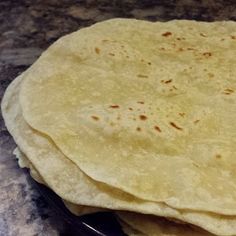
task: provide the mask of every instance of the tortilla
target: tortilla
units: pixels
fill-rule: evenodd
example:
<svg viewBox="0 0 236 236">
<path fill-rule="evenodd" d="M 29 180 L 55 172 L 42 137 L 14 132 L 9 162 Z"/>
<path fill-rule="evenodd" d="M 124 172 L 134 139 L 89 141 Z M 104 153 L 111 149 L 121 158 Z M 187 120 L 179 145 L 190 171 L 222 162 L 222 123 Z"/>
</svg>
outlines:
<svg viewBox="0 0 236 236">
<path fill-rule="evenodd" d="M 18 147 L 15 149 L 13 153 L 16 157 L 18 159 L 18 163 L 21 168 L 27 168 L 30 170 L 30 174 L 33 179 L 39 183 L 44 185 L 47 186 L 47 184 L 43 179 L 35 168 L 25 155 L 20 151 Z M 67 208 L 69 210 L 73 213 L 78 216 L 94 213 L 102 211 L 104 211 L 104 209 L 86 206 L 78 205 L 73 204 L 62 199 L 62 200 L 64 204 Z"/>
<path fill-rule="evenodd" d="M 179 236 L 189 235 L 193 236 L 198 235 L 211 235 L 200 230 L 201 234 L 195 231 L 187 225 L 182 225 L 171 222 L 166 220 L 159 217 L 155 217 L 148 215 L 138 214 L 127 212 L 115 212 L 121 220 L 120 222 L 124 230 L 129 236 L 134 235 L 143 235 L 144 233 L 147 235 L 156 235 L 161 236 L 165 231 L 165 235 L 174 235 Z M 17 147 L 14 151 L 14 154 L 17 158 L 19 164 L 21 168 L 29 168 L 31 176 L 38 182 L 42 184 L 47 185 L 46 184 L 40 175 L 27 158 Z M 64 200 L 65 206 L 74 214 L 78 216 L 86 214 L 89 214 L 97 212 L 102 211 L 102 209 L 85 206 L 78 205 L 68 202 Z M 139 229 L 142 233 L 138 232 Z"/>
<path fill-rule="evenodd" d="M 235 169 L 236 161 L 234 157 L 236 152 L 236 92 L 236 65 L 236 22 L 221 22 L 207 23 L 191 21 L 172 21 L 164 23 L 154 23 L 129 19 L 112 19 L 78 31 L 62 38 L 52 45 L 27 72 L 20 93 L 20 101 L 23 111 L 23 115 L 28 124 L 38 131 L 50 136 L 60 150 L 78 166 L 82 171 L 95 180 L 109 185 L 136 196 L 141 199 L 158 202 L 163 202 L 174 208 L 206 211 L 229 215 L 236 215 L 236 174 Z"/>
<path fill-rule="evenodd" d="M 46 182 L 43 179 L 38 172 L 33 166 L 32 164 L 27 158 L 19 149 L 17 146 L 14 151 L 13 152 L 13 153 L 16 157 L 18 161 L 19 166 L 22 168 L 28 168 L 30 172 L 31 177 L 36 181 L 41 184 L 45 184 L 43 185 L 47 186 Z"/>
<path fill-rule="evenodd" d="M 182 225 L 169 221 L 159 217 L 155 217 L 148 215 L 126 212 L 116 212 L 117 216 L 121 219 L 119 221 L 121 225 L 124 232 L 130 236 L 140 236 L 147 235 L 151 236 L 158 235 L 156 236 L 169 235 L 184 236 L 211 235 L 203 231 L 197 231 L 187 225 Z M 42 184 L 46 185 L 42 178 L 24 154 L 17 148 L 13 151 L 18 160 L 18 162 L 21 168 L 29 168 L 31 176 L 38 182 Z M 78 216 L 89 214 L 97 212 L 102 211 L 102 209 L 90 207 L 86 206 L 76 205 L 72 203 L 64 201 L 65 206 L 74 214 Z"/>
<path fill-rule="evenodd" d="M 213 233 L 223 235 L 236 235 L 236 220 L 234 216 L 225 216 L 201 212 L 185 211 L 180 211 L 170 207 L 164 203 L 149 202 L 141 200 L 116 189 L 92 180 L 86 175 L 72 162 L 62 154 L 48 137 L 31 128 L 25 121 L 22 116 L 21 109 L 19 102 L 19 92 L 23 75 L 14 80 L 7 89 L 2 101 L 2 111 L 5 122 L 8 129 L 17 144 L 30 161 L 33 166 L 49 187 L 63 199 L 74 204 L 79 205 L 98 207 L 120 210 L 126 210 L 155 215 L 173 218 L 186 222 L 197 225 Z"/>
<path fill-rule="evenodd" d="M 211 234 L 201 231 L 192 228 L 187 225 L 179 224 L 169 221 L 159 217 L 155 217 L 150 215 L 146 215 L 128 212 L 116 212 L 117 216 L 122 220 L 119 220 L 124 231 L 126 233 L 130 236 L 135 235 L 140 236 L 145 234 L 151 236 L 157 235 L 158 236 L 166 235 L 186 236 L 209 235 Z M 35 170 L 33 166 L 24 154 L 17 148 L 13 151 L 18 160 L 18 162 L 21 168 L 29 168 L 31 176 L 38 182 L 42 184 L 46 185 L 39 173 Z M 78 216 L 89 214 L 97 212 L 104 210 L 104 209 L 95 208 L 86 206 L 76 205 L 72 203 L 66 201 L 62 199 L 66 207 L 74 214 Z"/>
<path fill-rule="evenodd" d="M 199 229 L 188 226 L 190 225 L 182 224 L 178 224 L 159 217 L 134 213 L 128 212 L 117 212 L 117 215 L 125 222 L 131 227 L 141 232 L 146 235 L 151 236 L 208 236 L 213 235 L 207 232 L 199 230 Z"/>
</svg>

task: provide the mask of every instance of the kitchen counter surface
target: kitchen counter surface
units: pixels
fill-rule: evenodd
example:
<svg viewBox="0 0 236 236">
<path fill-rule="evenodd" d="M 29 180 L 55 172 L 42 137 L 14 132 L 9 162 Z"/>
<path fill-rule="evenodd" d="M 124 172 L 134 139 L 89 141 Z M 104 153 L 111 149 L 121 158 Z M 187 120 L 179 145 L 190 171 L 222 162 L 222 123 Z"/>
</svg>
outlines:
<svg viewBox="0 0 236 236">
<path fill-rule="evenodd" d="M 2 98 L 4 92 L 9 83 L 18 75 L 23 71 L 28 68 L 47 47 L 59 37 L 68 33 L 102 20 L 118 17 L 125 17 L 150 20 L 153 21 L 165 21 L 173 19 L 191 19 L 207 21 L 224 20 L 236 20 L 236 0 L 230 0 L 226 1 L 214 0 L 203 1 L 191 0 L 168 1 L 162 0 L 157 1 L 151 0 L 125 0 L 121 1 L 97 0 L 89 0 L 85 1 L 77 0 L 0 0 L 0 7 L 0 97 Z M 12 152 L 15 147 L 14 141 L 6 130 L 1 116 L 0 118 L 0 236 L 31 236 L 35 235 L 44 236 L 48 235 L 52 236 L 57 235 L 73 235 L 65 221 L 47 203 L 37 190 L 27 171 L 19 168 L 16 160 L 13 156 Z"/>
</svg>

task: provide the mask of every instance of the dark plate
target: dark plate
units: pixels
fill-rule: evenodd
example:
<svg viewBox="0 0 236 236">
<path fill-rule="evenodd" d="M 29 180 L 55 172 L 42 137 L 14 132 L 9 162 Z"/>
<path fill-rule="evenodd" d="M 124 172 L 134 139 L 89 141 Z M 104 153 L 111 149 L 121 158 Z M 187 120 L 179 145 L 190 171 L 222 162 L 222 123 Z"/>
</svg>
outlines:
<svg viewBox="0 0 236 236">
<path fill-rule="evenodd" d="M 70 226 L 70 236 L 123 236 L 127 235 L 123 233 L 120 226 L 113 213 L 109 212 L 101 212 L 87 215 L 83 216 L 76 216 L 69 211 L 62 202 L 61 198 L 57 195 L 51 190 L 43 185 L 35 181 L 33 181 L 37 187 L 39 191 L 49 204 L 54 208 L 57 213 L 61 215 Z"/>
</svg>

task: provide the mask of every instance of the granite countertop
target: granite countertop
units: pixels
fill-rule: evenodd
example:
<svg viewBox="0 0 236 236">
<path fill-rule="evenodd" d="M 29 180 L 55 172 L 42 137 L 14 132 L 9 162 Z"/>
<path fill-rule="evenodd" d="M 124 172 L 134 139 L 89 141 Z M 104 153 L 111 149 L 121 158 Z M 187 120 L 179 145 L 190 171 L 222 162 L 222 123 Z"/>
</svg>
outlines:
<svg viewBox="0 0 236 236">
<path fill-rule="evenodd" d="M 154 21 L 165 21 L 173 19 L 193 19 L 206 21 L 225 20 L 236 20 L 236 0 L 209 0 L 205 1 L 193 0 L 171 0 L 167 1 L 163 0 L 125 0 L 121 1 L 117 0 L 17 0 L 0 0 L 0 7 L 0 97 L 2 98 L 4 92 L 9 83 L 18 75 L 32 64 L 42 52 L 53 42 L 61 36 L 99 21 L 116 17 L 125 17 L 143 19 Z M 52 209 L 38 191 L 26 170 L 18 168 L 17 162 L 12 153 L 15 144 L 5 127 L 1 116 L 0 118 L 0 232 L 0 236 L 16 236 L 51 235 L 73 235 L 64 219 Z"/>
</svg>

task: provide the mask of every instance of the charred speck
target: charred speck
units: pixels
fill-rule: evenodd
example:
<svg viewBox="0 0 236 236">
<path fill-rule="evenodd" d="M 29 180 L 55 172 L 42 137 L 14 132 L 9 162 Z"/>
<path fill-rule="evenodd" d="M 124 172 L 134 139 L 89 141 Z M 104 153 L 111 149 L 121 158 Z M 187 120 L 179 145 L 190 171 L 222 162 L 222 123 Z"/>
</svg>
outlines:
<svg viewBox="0 0 236 236">
<path fill-rule="evenodd" d="M 172 33 L 170 32 L 166 32 L 162 34 L 162 36 L 167 37 L 172 35 Z"/>
<path fill-rule="evenodd" d="M 156 125 L 155 127 L 154 125 L 154 129 L 158 131 L 158 132 L 162 132 L 161 131 L 160 127 Z"/>
<path fill-rule="evenodd" d="M 116 109 L 119 108 L 119 105 L 112 105 L 108 107 L 112 108 Z"/>
<path fill-rule="evenodd" d="M 169 122 L 169 124 L 173 127 L 178 130 L 184 130 L 182 128 L 178 126 L 173 122 Z"/>
<path fill-rule="evenodd" d="M 170 79 L 166 81 L 163 83 L 167 84 L 172 82 L 172 79 Z"/>
<path fill-rule="evenodd" d="M 212 53 L 210 52 L 204 52 L 203 55 L 207 57 L 213 56 L 212 55 Z"/>
<path fill-rule="evenodd" d="M 139 116 L 140 120 L 147 120 L 147 116 L 143 115 L 141 115 Z"/>
</svg>

